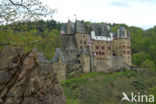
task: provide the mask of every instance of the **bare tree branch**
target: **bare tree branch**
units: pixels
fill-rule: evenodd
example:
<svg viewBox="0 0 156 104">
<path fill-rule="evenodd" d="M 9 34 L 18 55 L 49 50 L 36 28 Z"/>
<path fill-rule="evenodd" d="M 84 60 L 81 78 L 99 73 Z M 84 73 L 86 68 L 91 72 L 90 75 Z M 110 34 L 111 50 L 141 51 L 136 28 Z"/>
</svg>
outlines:
<svg viewBox="0 0 156 104">
<path fill-rule="evenodd" d="M 45 16 L 52 17 L 53 14 L 55 10 L 48 7 L 49 6 L 44 5 L 38 0 L 16 0 L 16 2 L 13 0 L 3 0 L 1 1 L 0 2 L 0 24 L 12 23 L 13 22 L 31 20 L 38 20 L 45 17 Z"/>
</svg>

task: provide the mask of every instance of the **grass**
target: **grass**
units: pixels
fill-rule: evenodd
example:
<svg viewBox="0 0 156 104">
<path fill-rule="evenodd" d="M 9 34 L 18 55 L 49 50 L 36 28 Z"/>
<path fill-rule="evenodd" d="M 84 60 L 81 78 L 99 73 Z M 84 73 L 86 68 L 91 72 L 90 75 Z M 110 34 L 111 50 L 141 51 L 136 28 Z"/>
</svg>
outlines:
<svg viewBox="0 0 156 104">
<path fill-rule="evenodd" d="M 71 76 L 69 76 L 67 80 L 63 81 L 62 84 L 67 100 L 66 104 L 120 104 L 120 101 L 122 97 L 122 93 L 123 91 L 129 94 L 132 92 L 137 93 L 139 92 L 144 93 L 148 93 L 155 94 L 156 92 L 156 79 L 155 81 L 156 76 L 156 72 L 147 71 L 143 72 L 127 71 L 123 71 L 121 72 L 106 74 L 94 72 L 88 73 L 87 74 L 81 73 Z M 123 103 L 126 104 L 130 104 L 127 102 Z"/>
</svg>

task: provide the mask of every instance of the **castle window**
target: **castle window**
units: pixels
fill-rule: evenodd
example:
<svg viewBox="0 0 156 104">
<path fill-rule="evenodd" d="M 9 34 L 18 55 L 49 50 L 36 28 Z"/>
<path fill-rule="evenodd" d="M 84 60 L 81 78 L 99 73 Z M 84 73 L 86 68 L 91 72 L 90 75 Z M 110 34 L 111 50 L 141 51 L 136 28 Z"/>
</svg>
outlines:
<svg viewBox="0 0 156 104">
<path fill-rule="evenodd" d="M 104 46 L 102 46 L 102 49 L 104 49 Z"/>
<path fill-rule="evenodd" d="M 85 37 L 85 35 L 82 36 Z"/>
<path fill-rule="evenodd" d="M 99 46 L 96 46 L 96 49 L 99 49 Z"/>
<path fill-rule="evenodd" d="M 105 58 L 102 59 L 105 60 Z"/>
<path fill-rule="evenodd" d="M 101 52 L 99 52 L 99 55 L 101 55 Z"/>
<path fill-rule="evenodd" d="M 96 52 L 96 55 L 98 55 L 98 52 Z"/>
<path fill-rule="evenodd" d="M 80 42 L 82 45 L 82 40 Z"/>
<path fill-rule="evenodd" d="M 102 55 L 104 55 L 104 52 L 102 52 Z"/>
<path fill-rule="evenodd" d="M 111 50 L 111 47 L 109 45 L 108 50 Z"/>
<path fill-rule="evenodd" d="M 127 46 L 128 49 L 130 49 L 130 46 Z"/>
<path fill-rule="evenodd" d="M 122 46 L 122 48 L 125 48 L 125 46 Z"/>
<path fill-rule="evenodd" d="M 86 41 L 84 41 L 84 44 L 86 44 Z"/>
<path fill-rule="evenodd" d="M 102 60 L 102 58 L 99 59 Z"/>
<path fill-rule="evenodd" d="M 123 54 L 126 54 L 126 51 L 123 51 Z"/>
<path fill-rule="evenodd" d="M 130 54 L 130 51 L 127 51 L 127 54 Z"/>
</svg>

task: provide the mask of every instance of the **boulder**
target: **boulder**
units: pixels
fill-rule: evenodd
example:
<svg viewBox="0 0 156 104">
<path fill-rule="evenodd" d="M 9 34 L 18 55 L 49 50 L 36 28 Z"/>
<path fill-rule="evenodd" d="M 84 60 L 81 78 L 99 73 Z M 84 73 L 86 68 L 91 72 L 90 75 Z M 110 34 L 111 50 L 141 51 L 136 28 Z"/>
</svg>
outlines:
<svg viewBox="0 0 156 104">
<path fill-rule="evenodd" d="M 53 70 L 50 64 L 39 64 L 38 61 L 37 56 L 37 52 L 33 51 L 31 51 L 25 54 L 22 48 L 16 47 L 7 47 L 5 48 L 0 53 L 0 104 L 65 104 L 65 97 L 61 86 L 57 80 L 56 75 Z"/>
</svg>

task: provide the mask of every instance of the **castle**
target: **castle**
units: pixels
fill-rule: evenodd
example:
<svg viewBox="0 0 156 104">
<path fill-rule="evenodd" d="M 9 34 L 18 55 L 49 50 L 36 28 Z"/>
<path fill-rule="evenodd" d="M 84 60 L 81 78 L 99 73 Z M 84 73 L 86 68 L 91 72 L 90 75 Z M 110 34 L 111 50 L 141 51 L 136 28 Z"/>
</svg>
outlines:
<svg viewBox="0 0 156 104">
<path fill-rule="evenodd" d="M 96 23 L 90 23 L 88 27 L 84 25 L 84 21 L 80 21 L 76 20 L 75 23 L 74 23 L 69 20 L 68 23 L 64 23 L 61 28 L 61 29 L 62 51 L 65 58 L 66 62 L 68 68 L 67 69 L 69 73 L 76 72 L 81 69 L 82 69 L 83 72 L 91 72 L 89 71 L 98 72 L 111 72 L 113 68 L 113 70 L 121 69 L 122 67 L 126 67 L 131 66 L 131 53 L 130 34 L 124 27 L 120 27 L 116 33 L 111 32 L 109 25 Z"/>
<path fill-rule="evenodd" d="M 68 21 L 68 23 L 66 23 L 62 24 L 60 33 L 61 37 L 61 50 L 60 48 L 56 48 L 55 53 L 51 61 L 45 59 L 42 53 L 38 53 L 38 58 L 40 63 L 45 63 L 50 64 L 53 69 L 57 74 L 59 81 L 61 81 L 65 80 L 67 75 L 76 73 L 81 72 L 85 73 L 92 72 L 102 72 L 106 73 L 130 69 L 131 63 L 131 51 L 130 34 L 124 27 L 120 27 L 116 33 L 111 31 L 109 25 L 96 23 L 90 23 L 87 27 L 84 22 L 76 20 L 75 22 Z"/>
</svg>

